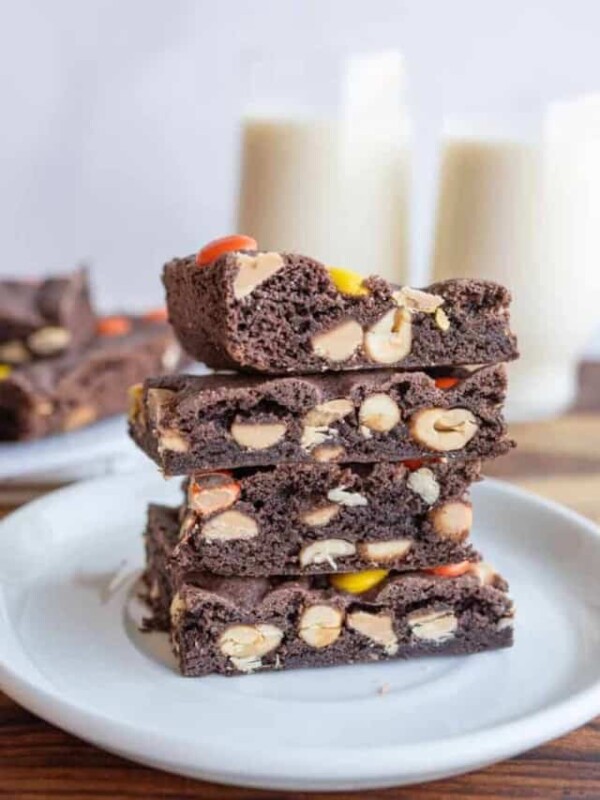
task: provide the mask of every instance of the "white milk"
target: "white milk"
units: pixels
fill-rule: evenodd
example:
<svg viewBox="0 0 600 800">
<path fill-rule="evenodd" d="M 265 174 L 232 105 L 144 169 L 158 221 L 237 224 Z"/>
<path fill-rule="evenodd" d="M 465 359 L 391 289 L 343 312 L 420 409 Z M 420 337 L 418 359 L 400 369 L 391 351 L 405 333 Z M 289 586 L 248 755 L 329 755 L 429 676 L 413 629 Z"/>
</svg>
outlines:
<svg viewBox="0 0 600 800">
<path fill-rule="evenodd" d="M 255 237 L 262 248 L 294 250 L 313 256 L 331 265 L 345 266 L 366 274 L 379 273 L 397 282 L 407 281 L 410 176 L 409 129 L 402 100 L 402 61 L 396 53 L 350 59 L 340 91 L 340 112 L 329 119 L 278 115 L 253 114 L 242 120 L 242 161 L 237 229 Z"/>
<path fill-rule="evenodd" d="M 511 419 L 528 418 L 543 415 L 555 402 L 548 389 L 542 393 L 541 388 L 553 380 L 554 364 L 547 336 L 549 317 L 541 311 L 553 303 L 554 288 L 546 280 L 546 267 L 539 256 L 540 236 L 540 213 L 543 187 L 541 154 L 539 146 L 515 139 L 501 138 L 447 137 L 443 143 L 433 263 L 434 280 L 455 277 L 488 278 L 508 286 L 513 293 L 512 326 L 518 336 L 522 359 L 517 366 L 511 365 L 507 413 Z"/>
<path fill-rule="evenodd" d="M 600 139 L 585 134 L 586 124 L 572 126 L 564 121 L 572 115 L 566 111 L 548 120 L 543 147 L 516 140 L 466 137 L 446 139 L 443 150 L 433 267 L 435 278 L 458 277 L 477 277 L 493 279 L 508 286 L 513 293 L 512 324 L 518 336 L 521 360 L 509 368 L 510 386 L 506 413 L 511 420 L 530 419 L 562 412 L 573 400 L 576 389 L 576 363 L 595 320 L 599 318 L 600 278 Z"/>
<path fill-rule="evenodd" d="M 339 189 L 339 134 L 338 125 L 324 120 L 317 121 L 247 117 L 242 124 L 242 163 L 237 230 L 253 235 L 262 249 L 289 250 L 311 255 L 333 264 L 336 258 L 337 228 L 340 204 Z"/>
</svg>

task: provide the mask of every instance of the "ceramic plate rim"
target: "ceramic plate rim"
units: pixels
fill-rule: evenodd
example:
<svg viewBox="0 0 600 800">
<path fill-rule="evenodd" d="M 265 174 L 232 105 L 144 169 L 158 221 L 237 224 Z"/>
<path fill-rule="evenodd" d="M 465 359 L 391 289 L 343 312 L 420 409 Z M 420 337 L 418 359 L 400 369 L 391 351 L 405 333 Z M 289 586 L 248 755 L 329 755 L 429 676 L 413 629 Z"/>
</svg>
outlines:
<svg viewBox="0 0 600 800">
<path fill-rule="evenodd" d="M 139 762 L 182 774 L 238 785 L 272 788 L 335 789 L 391 786 L 416 780 L 419 773 L 430 775 L 435 764 L 435 775 L 426 779 L 459 773 L 501 760 L 560 736 L 590 720 L 600 712 L 600 665 L 594 683 L 543 709 L 484 731 L 455 735 L 416 744 L 401 744 L 370 747 L 327 747 L 327 762 L 313 757 L 317 751 L 322 757 L 324 748 L 307 746 L 299 749 L 281 746 L 265 755 L 256 745 L 236 743 L 224 755 L 222 745 L 212 744 L 208 738 L 191 741 L 169 735 L 164 736 L 79 706 L 52 689 L 43 687 L 35 675 L 22 678 L 7 665 L 10 652 L 15 652 L 8 615 L 3 601 L 0 605 L 0 627 L 10 634 L 0 637 L 0 684 L 7 695 L 35 714 L 80 738 Z M 499 480 L 486 478 L 485 484 L 493 490 L 503 492 L 547 510 L 584 529 L 585 534 L 596 538 L 600 547 L 600 531 L 594 523 L 571 509 Z M 38 499 L 15 511 L 0 524 L 0 539 L 15 517 L 26 516 L 53 499 L 75 495 L 99 483 L 119 480 L 111 476 L 80 482 Z M 34 666 L 25 653 L 30 669 Z M 139 472 L 139 478 L 149 476 Z"/>
</svg>

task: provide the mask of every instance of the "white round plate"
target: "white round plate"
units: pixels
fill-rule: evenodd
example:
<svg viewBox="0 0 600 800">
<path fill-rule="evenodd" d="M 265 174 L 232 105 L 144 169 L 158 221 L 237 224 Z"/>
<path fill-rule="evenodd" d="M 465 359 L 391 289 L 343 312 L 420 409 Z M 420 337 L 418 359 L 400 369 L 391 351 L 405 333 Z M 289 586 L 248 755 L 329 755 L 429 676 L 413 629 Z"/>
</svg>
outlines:
<svg viewBox="0 0 600 800">
<path fill-rule="evenodd" d="M 135 447 L 127 435 L 127 420 L 125 415 L 118 415 L 71 432 L 55 434 L 41 439 L 25 442 L 0 443 L 0 480 L 32 480 L 54 483 L 120 471 L 140 469 L 147 460 Z"/>
<path fill-rule="evenodd" d="M 510 581 L 518 612 L 515 648 L 481 655 L 236 677 L 182 678 L 174 669 L 164 633 L 140 633 L 137 625 L 144 612 L 135 596 L 143 555 L 141 535 L 147 501 L 170 502 L 179 499 L 179 480 L 163 481 L 158 475 L 148 473 L 98 479 L 64 489 L 28 505 L 0 523 L 0 677 L 4 691 L 34 713 L 103 748 L 144 763 L 194 777 L 226 783 L 276 789 L 309 790 L 359 789 L 422 782 L 472 770 L 519 753 L 579 726 L 600 712 L 600 535 L 594 525 L 574 513 L 491 479 L 475 488 L 475 543 Z"/>
</svg>

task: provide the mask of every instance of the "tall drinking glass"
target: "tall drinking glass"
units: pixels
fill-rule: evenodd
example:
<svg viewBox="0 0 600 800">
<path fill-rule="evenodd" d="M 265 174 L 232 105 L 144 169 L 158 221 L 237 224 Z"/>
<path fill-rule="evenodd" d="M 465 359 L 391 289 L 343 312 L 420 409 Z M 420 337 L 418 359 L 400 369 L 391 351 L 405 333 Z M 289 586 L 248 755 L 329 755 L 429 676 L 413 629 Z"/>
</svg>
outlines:
<svg viewBox="0 0 600 800">
<path fill-rule="evenodd" d="M 262 248 L 289 250 L 306 253 L 332 265 L 345 266 L 366 274 L 379 273 L 399 283 L 408 278 L 408 246 L 410 175 L 409 125 L 404 101 L 403 64 L 399 54 L 391 53 L 343 58 L 331 53 L 303 53 L 295 59 L 279 54 L 255 56 L 249 60 L 247 71 L 250 85 L 241 121 L 241 157 L 238 229 L 255 237 Z"/>
</svg>

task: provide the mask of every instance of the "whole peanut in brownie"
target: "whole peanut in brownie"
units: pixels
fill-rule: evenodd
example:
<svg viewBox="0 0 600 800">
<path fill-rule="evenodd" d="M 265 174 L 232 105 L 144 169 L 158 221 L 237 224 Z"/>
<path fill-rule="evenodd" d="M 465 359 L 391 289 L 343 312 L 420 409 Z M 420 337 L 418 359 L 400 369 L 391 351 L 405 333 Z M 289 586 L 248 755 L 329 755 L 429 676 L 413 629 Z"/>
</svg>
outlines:
<svg viewBox="0 0 600 800">
<path fill-rule="evenodd" d="M 501 408 L 506 389 L 505 367 L 499 365 L 480 369 L 445 389 L 447 379 L 434 378 L 418 372 L 371 371 L 274 378 L 241 375 L 177 376 L 146 380 L 141 401 L 133 411 L 130 432 L 136 442 L 168 475 L 185 474 L 198 470 L 306 462 L 360 462 L 393 461 L 444 455 L 459 460 L 488 458 L 507 452 L 513 444 L 507 437 Z"/>
<path fill-rule="evenodd" d="M 171 597 L 157 578 L 162 564 L 150 561 L 147 574 L 155 627 L 163 627 L 168 620 L 173 646 L 182 673 L 190 677 L 209 674 L 238 675 L 256 671 L 337 665 L 422 656 L 473 653 L 511 645 L 514 610 L 504 580 L 486 563 L 473 564 L 459 577 L 443 577 L 422 572 L 381 574 L 361 588 L 362 577 L 341 586 L 335 582 L 344 577 L 266 578 L 219 577 L 209 573 L 190 574 Z M 163 537 L 176 538 L 177 520 L 170 510 L 154 506 L 149 524 L 163 527 Z"/>
<path fill-rule="evenodd" d="M 236 368 L 276 374 L 395 367 L 406 369 L 506 362 L 517 357 L 516 341 L 509 328 L 510 292 L 489 280 L 448 280 L 420 290 L 394 286 L 376 275 L 357 283 L 355 274 L 340 270 L 328 270 L 322 263 L 305 256 L 288 253 L 238 251 L 227 253 L 206 266 L 197 266 L 195 257 L 176 258 L 165 265 L 163 275 L 170 320 L 184 349 L 193 357 L 217 369 Z"/>
<path fill-rule="evenodd" d="M 91 305 L 87 271 L 80 269 L 68 275 L 51 277 L 40 281 L 11 279 L 0 280 L 0 363 L 16 365 L 43 358 L 52 357 L 82 348 L 90 342 L 94 335 L 96 320 Z"/>
<path fill-rule="evenodd" d="M 90 346 L 84 350 L 10 369 L 0 377 L 0 441 L 20 441 L 76 429 L 108 416 L 126 411 L 129 403 L 128 388 L 154 374 L 173 371 L 184 362 L 181 350 L 167 324 L 142 318 L 118 316 L 107 319 L 114 323 L 118 322 L 111 334 L 98 336 Z"/>
<path fill-rule="evenodd" d="M 200 570 L 222 575 L 256 576 L 360 571 L 378 566 L 403 571 L 479 558 L 467 541 L 472 523 L 472 511 L 468 490 L 471 483 L 479 479 L 480 462 L 434 462 L 339 465 L 305 464 L 236 470 L 235 474 L 220 472 L 201 472 L 185 482 L 186 498 L 181 508 L 180 537 L 169 563 L 178 575 Z"/>
</svg>

